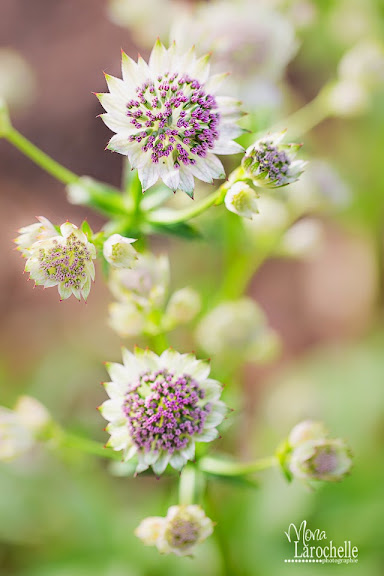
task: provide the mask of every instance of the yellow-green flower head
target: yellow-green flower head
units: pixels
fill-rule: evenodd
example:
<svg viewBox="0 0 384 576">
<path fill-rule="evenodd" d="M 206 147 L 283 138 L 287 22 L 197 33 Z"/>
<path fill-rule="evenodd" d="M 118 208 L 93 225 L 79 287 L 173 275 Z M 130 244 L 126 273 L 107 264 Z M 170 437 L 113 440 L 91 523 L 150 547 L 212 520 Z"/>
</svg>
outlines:
<svg viewBox="0 0 384 576">
<path fill-rule="evenodd" d="M 79 301 L 82 295 L 85 301 L 90 293 L 91 282 L 94 278 L 95 272 L 93 260 L 96 256 L 95 246 L 88 240 L 85 234 L 74 225 L 68 222 L 60 225 L 60 235 L 57 231 L 55 236 L 46 237 L 34 243 L 30 247 L 25 269 L 36 284 L 46 287 L 57 286 L 61 299 L 69 298 L 73 294 Z"/>
<path fill-rule="evenodd" d="M 285 144 L 281 142 L 286 132 L 276 134 L 269 134 L 257 141 L 247 149 L 246 153 L 242 161 L 242 165 L 248 177 L 252 179 L 253 183 L 257 186 L 267 188 L 276 188 L 288 185 L 296 181 L 304 171 L 305 162 L 294 159 L 301 145 L 297 144 Z"/>
<path fill-rule="evenodd" d="M 183 54 L 178 52 L 175 43 L 167 50 L 158 39 L 153 49 L 148 64 L 139 56 L 137 64 L 123 52 L 122 59 L 122 80 L 108 75 L 106 77 L 109 93 L 97 95 L 106 112 L 100 116 L 105 123 L 116 135 L 112 137 L 108 145 L 109 149 L 128 156 L 131 166 L 136 168 L 144 191 L 161 179 L 173 191 L 180 189 L 193 197 L 194 178 L 209 182 L 225 176 L 224 167 L 215 154 L 231 154 L 241 152 L 243 148 L 232 140 L 244 132 L 236 123 L 241 116 L 240 103 L 232 98 L 217 96 L 217 90 L 223 80 L 223 75 L 210 77 L 209 55 L 197 59 L 193 49 Z"/>
<path fill-rule="evenodd" d="M 222 389 L 218 382 L 209 378 L 210 368 L 208 363 L 198 360 L 191 354 L 182 354 L 170 349 L 158 356 L 153 351 L 135 348 L 134 354 L 123 348 L 123 364 L 108 363 L 106 367 L 112 380 L 104 385 L 110 398 L 100 406 L 100 412 L 109 423 L 106 429 L 110 437 L 107 445 L 118 451 L 123 451 L 125 462 L 134 457 L 137 461 L 136 473 L 141 472 L 151 467 L 156 475 L 163 474 L 168 464 L 179 471 L 188 461 L 195 459 L 195 442 L 210 442 L 218 437 L 217 427 L 223 420 L 227 410 L 225 404 L 219 400 Z"/>
<path fill-rule="evenodd" d="M 188 505 L 184 506 L 173 506 L 169 508 L 166 517 L 151 517 L 144 519 L 135 531 L 136 536 L 142 540 L 145 545 L 155 545 L 162 554 L 168 554 L 172 553 L 178 556 L 184 556 L 191 555 L 198 544 L 202 542 L 212 534 L 213 530 L 213 523 L 211 519 L 206 516 L 202 508 L 196 505 Z"/>
</svg>

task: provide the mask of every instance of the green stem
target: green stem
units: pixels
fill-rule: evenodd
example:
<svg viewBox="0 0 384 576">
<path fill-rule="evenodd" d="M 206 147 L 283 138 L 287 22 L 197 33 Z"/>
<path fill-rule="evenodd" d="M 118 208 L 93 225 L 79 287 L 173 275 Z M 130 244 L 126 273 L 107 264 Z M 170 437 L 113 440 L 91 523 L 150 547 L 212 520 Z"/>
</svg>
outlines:
<svg viewBox="0 0 384 576">
<path fill-rule="evenodd" d="M 67 185 L 75 182 L 80 178 L 75 174 L 67 169 L 43 152 L 15 129 L 11 127 L 4 136 L 5 138 L 25 155 L 42 168 L 57 179 Z"/>
<path fill-rule="evenodd" d="M 230 477 L 243 476 L 264 470 L 278 465 L 278 461 L 276 457 L 273 456 L 257 460 L 250 463 L 244 463 L 232 462 L 211 457 L 204 457 L 199 462 L 199 467 L 201 471 L 209 474 Z"/>
<path fill-rule="evenodd" d="M 182 471 L 180 476 L 179 487 L 179 505 L 190 505 L 196 503 L 197 491 L 197 471 L 194 465 L 186 465 Z"/>
<path fill-rule="evenodd" d="M 187 221 L 201 214 L 213 205 L 218 202 L 223 193 L 223 189 L 226 184 L 224 184 L 219 189 L 198 203 L 196 203 L 190 208 L 178 211 L 170 215 L 169 210 L 162 218 L 161 213 L 153 213 L 153 217 L 149 216 L 148 221 L 153 224 L 175 224 Z"/>
<path fill-rule="evenodd" d="M 66 432 L 61 432 L 59 439 L 60 446 L 67 448 L 72 448 L 92 455 L 115 460 L 122 460 L 121 452 L 117 452 L 95 441 Z"/>
<path fill-rule="evenodd" d="M 277 123 L 271 130 L 271 132 L 278 132 L 286 129 L 290 139 L 299 137 L 308 132 L 325 119 L 332 114 L 331 113 L 327 104 L 326 93 L 328 88 L 327 84 L 317 95 L 314 99 L 295 112 L 283 121 Z"/>
</svg>

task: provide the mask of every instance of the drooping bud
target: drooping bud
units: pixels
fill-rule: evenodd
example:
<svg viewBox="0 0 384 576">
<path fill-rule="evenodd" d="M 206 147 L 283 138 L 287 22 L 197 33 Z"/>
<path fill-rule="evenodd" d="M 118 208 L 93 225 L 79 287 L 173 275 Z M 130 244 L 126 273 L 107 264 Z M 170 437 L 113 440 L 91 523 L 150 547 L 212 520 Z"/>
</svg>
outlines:
<svg viewBox="0 0 384 576">
<path fill-rule="evenodd" d="M 225 197 L 225 204 L 228 210 L 245 218 L 252 219 L 254 215 L 259 212 L 256 198 L 258 198 L 254 190 L 247 184 L 241 181 L 236 181 L 229 189 Z"/>
<path fill-rule="evenodd" d="M 131 244 L 137 240 L 135 239 L 123 237 L 119 234 L 113 234 L 104 242 L 103 253 L 105 258 L 110 265 L 116 268 L 132 268 L 138 257 L 136 251 Z"/>
</svg>

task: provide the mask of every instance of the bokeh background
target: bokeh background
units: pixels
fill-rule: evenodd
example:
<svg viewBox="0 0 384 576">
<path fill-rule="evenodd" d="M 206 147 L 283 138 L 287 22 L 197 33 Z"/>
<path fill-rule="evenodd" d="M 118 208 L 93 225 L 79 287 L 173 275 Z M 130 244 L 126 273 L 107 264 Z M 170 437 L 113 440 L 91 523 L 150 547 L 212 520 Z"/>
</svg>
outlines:
<svg viewBox="0 0 384 576">
<path fill-rule="evenodd" d="M 196 574 L 250 576 L 331 573 L 381 576 L 384 572 L 384 457 L 384 330 L 383 191 L 384 75 L 378 67 L 373 73 L 378 82 L 361 114 L 332 115 L 302 136 L 307 156 L 321 161 L 316 185 L 342 201 L 314 216 L 322 231 L 320 244 L 302 258 L 270 258 L 248 286 L 248 294 L 258 301 L 283 343 L 281 357 L 267 366 L 248 365 L 231 385 L 237 398 L 235 415 L 218 448 L 246 459 L 268 455 L 296 422 L 307 417 L 323 419 L 334 435 L 344 437 L 352 447 L 356 458 L 353 473 L 345 482 L 309 491 L 297 481 L 288 486 L 277 469 L 261 475 L 259 488 L 222 482 L 210 485 L 210 515 L 217 523 L 216 536 L 203 545 L 193 560 L 158 556 L 156 549 L 145 549 L 132 532 L 143 516 L 163 515 L 176 498 L 176 487 L 172 479 L 114 477 L 107 464 L 83 455 L 39 450 L 15 463 L 0 466 L 0 575 L 7 576 L 172 576 Z M 269 127 L 314 98 L 323 85 L 337 77 L 338 64 L 344 53 L 367 41 L 384 41 L 384 4 L 379 0 L 314 0 L 225 2 L 236 14 L 231 27 L 212 2 L 82 0 L 0 0 L 0 88 L 8 97 L 14 125 L 35 143 L 72 170 L 120 186 L 122 158 L 103 150 L 111 134 L 98 118 L 100 107 L 92 92 L 104 91 L 103 71 L 119 75 L 120 47 L 135 58 L 138 49 L 144 57 L 158 34 L 167 41 L 173 18 L 179 25 L 185 10 L 201 10 L 199 20 L 189 26 L 198 37 L 197 48 L 205 49 L 209 27 L 213 26 L 222 60 L 242 75 L 242 97 L 249 105 L 254 130 Z M 70 300 L 60 304 L 55 290 L 34 290 L 23 274 L 23 263 L 12 242 L 18 228 L 42 214 L 58 223 L 68 219 L 78 225 L 85 217 L 96 230 L 104 221 L 86 208 L 68 204 L 64 188 L 5 142 L 0 140 L 0 344 L 0 403 L 10 407 L 21 392 L 36 396 L 64 427 L 105 442 L 104 423 L 95 408 L 103 401 L 104 360 L 119 360 L 121 341 L 106 324 L 109 289 L 97 280 L 86 305 Z M 337 542 L 351 540 L 359 549 L 358 565 L 286 565 L 283 560 L 290 553 L 284 533 L 291 521 L 298 524 L 304 519 Z M 215 288 L 219 247 L 173 239 L 154 238 L 151 246 L 170 253 L 173 282 L 180 287 L 185 282 L 209 291 Z M 183 350 L 192 345 L 187 333 L 174 333 L 172 343 Z M 238 57 L 227 63 L 233 51 Z"/>
</svg>

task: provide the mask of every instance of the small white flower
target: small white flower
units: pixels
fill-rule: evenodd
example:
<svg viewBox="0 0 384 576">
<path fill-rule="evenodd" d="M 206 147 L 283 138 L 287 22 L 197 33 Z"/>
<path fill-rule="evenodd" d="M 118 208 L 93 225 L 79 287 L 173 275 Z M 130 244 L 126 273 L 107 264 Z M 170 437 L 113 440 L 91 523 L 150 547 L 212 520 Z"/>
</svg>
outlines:
<svg viewBox="0 0 384 576">
<path fill-rule="evenodd" d="M 113 234 L 104 242 L 103 251 L 104 257 L 111 266 L 118 268 L 132 268 L 137 257 L 137 253 L 132 244 L 137 239 L 128 238 L 124 237 L 119 234 Z"/>
<path fill-rule="evenodd" d="M 20 235 L 15 239 L 15 243 L 18 245 L 18 249 L 24 257 L 28 257 L 33 244 L 40 240 L 44 240 L 59 235 L 54 225 L 46 218 L 41 216 L 38 217 L 39 223 L 34 223 L 18 230 Z"/>
<path fill-rule="evenodd" d="M 311 218 L 304 218 L 297 222 L 287 230 L 282 239 L 278 252 L 283 256 L 295 258 L 310 258 L 316 255 L 322 247 L 324 238 L 324 229 L 322 223 L 318 220 Z"/>
<path fill-rule="evenodd" d="M 86 300 L 90 292 L 91 282 L 94 278 L 95 272 L 93 261 L 96 256 L 96 250 L 94 245 L 88 241 L 86 235 L 74 225 L 68 222 L 61 225 L 60 230 L 61 234 L 47 237 L 37 241 L 29 247 L 28 258 L 25 268 L 37 285 L 48 287 L 58 286 L 58 290 L 61 298 L 65 299 L 73 295 L 80 300 L 81 296 Z"/>
<path fill-rule="evenodd" d="M 178 556 L 184 556 L 191 555 L 196 545 L 207 539 L 213 533 L 213 523 L 211 519 L 206 516 L 202 508 L 196 505 L 189 505 L 185 506 L 173 506 L 169 508 L 166 517 L 152 517 L 144 519 L 134 533 L 143 541 L 145 545 L 155 545 L 161 553 L 166 554 L 173 553 Z"/>
<path fill-rule="evenodd" d="M 332 113 L 338 116 L 346 117 L 355 116 L 365 113 L 369 107 L 370 103 L 369 91 L 367 89 L 364 85 L 354 80 L 347 80 L 341 79 L 330 86 L 326 93 L 326 96 L 329 108 Z"/>
<path fill-rule="evenodd" d="M 229 301 L 221 303 L 212 310 L 202 319 L 197 328 L 196 339 L 201 347 L 211 356 L 243 358 L 256 362 L 269 361 L 278 349 L 278 340 L 276 335 L 268 326 L 263 312 L 255 302 L 247 297 L 234 301 Z"/>
<path fill-rule="evenodd" d="M 209 77 L 209 55 L 197 59 L 193 49 L 183 55 L 178 52 L 174 43 L 168 50 L 158 40 L 153 48 L 148 65 L 140 56 L 137 63 L 123 53 L 122 58 L 122 80 L 108 75 L 106 77 L 109 93 L 97 95 L 106 112 L 100 116 L 105 123 L 116 135 L 112 137 L 108 145 L 109 149 L 128 156 L 131 166 L 137 168 L 143 191 L 152 186 L 160 179 L 174 191 L 181 189 L 192 197 L 195 177 L 206 182 L 225 177 L 224 167 L 215 154 L 231 154 L 241 152 L 243 148 L 232 140 L 244 131 L 236 124 L 241 115 L 238 101 L 228 97 L 216 96 L 217 89 L 224 77 Z"/>
<path fill-rule="evenodd" d="M 257 195 L 253 189 L 245 183 L 241 181 L 236 181 L 229 189 L 225 197 L 225 204 L 228 210 L 245 218 L 252 219 L 255 214 L 258 214 Z"/>
<path fill-rule="evenodd" d="M 328 433 L 323 423 L 319 421 L 305 420 L 296 425 L 291 431 L 288 440 L 290 446 L 294 448 L 308 441 L 314 440 L 318 440 L 322 439 L 326 437 Z"/>
<path fill-rule="evenodd" d="M 33 70 L 20 53 L 11 48 L 2 47 L 0 50 L 0 100 L 4 100 L 11 110 L 25 108 L 33 102 L 36 94 L 36 80 Z"/>
<path fill-rule="evenodd" d="M 176 291 L 172 294 L 165 310 L 164 323 L 166 327 L 170 329 L 180 324 L 185 324 L 193 320 L 199 312 L 201 308 L 201 300 L 199 294 L 193 289 L 189 287 L 186 287 Z"/>
<path fill-rule="evenodd" d="M 51 421 L 51 417 L 45 408 L 35 399 L 28 396 L 23 396 L 18 399 L 16 406 L 13 410 L 0 406 L 0 461 L 7 461 L 15 459 L 21 456 L 30 450 L 41 434 Z"/>
<path fill-rule="evenodd" d="M 327 482 L 341 481 L 345 475 L 349 473 L 352 466 L 352 460 L 351 451 L 343 441 L 339 439 L 334 439 L 320 438 L 301 443 L 293 450 L 289 465 L 291 473 L 296 477 L 305 480 L 329 481 Z"/>
<path fill-rule="evenodd" d="M 360 84 L 368 89 L 374 89 L 384 84 L 384 46 L 380 43 L 373 41 L 363 41 L 354 45 L 353 48 L 346 53 L 341 60 L 339 66 L 339 77 L 343 80 Z"/>
<path fill-rule="evenodd" d="M 282 132 L 277 134 L 270 134 L 260 139 L 248 148 L 242 162 L 243 169 L 248 177 L 252 179 L 253 183 L 257 186 L 268 188 L 276 188 L 288 185 L 298 180 L 303 171 L 306 163 L 300 160 L 295 160 L 295 156 L 302 145 L 296 144 L 285 144 L 281 142 L 286 132 Z"/>
<path fill-rule="evenodd" d="M 222 422 L 227 410 L 225 404 L 219 400 L 222 391 L 220 383 L 209 378 L 210 368 L 209 363 L 197 360 L 193 354 L 181 354 L 170 349 L 165 351 L 159 356 L 151 351 L 135 348 L 134 354 L 123 348 L 123 365 L 112 363 L 106 365 L 112 382 L 105 383 L 105 388 L 110 398 L 100 406 L 101 415 L 110 422 L 105 430 L 111 435 L 107 445 L 118 451 L 123 451 L 124 462 L 135 456 L 138 461 L 136 472 L 142 472 L 151 466 L 155 474 L 161 475 L 169 464 L 179 471 L 188 460 L 194 460 L 196 442 L 210 442 L 218 437 L 217 426 Z"/>
</svg>

